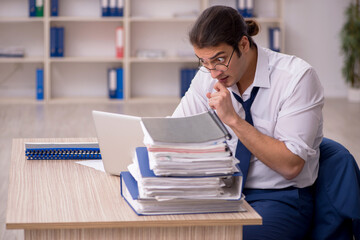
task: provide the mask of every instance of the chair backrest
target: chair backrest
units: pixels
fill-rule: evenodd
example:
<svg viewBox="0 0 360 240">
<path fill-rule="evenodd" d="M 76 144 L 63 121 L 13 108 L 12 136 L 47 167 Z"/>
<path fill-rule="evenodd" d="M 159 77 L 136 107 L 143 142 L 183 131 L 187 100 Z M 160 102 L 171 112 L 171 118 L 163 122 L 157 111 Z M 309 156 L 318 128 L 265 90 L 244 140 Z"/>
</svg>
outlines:
<svg viewBox="0 0 360 240">
<path fill-rule="evenodd" d="M 346 148 L 340 144 L 330 139 L 324 138 L 320 146 L 319 174 L 315 184 L 315 202 L 314 221 L 311 233 L 311 239 L 321 240 L 323 239 L 352 240 L 354 235 L 360 239 L 359 232 L 355 225 L 360 223 L 360 173 L 359 168 L 354 158 Z"/>
</svg>

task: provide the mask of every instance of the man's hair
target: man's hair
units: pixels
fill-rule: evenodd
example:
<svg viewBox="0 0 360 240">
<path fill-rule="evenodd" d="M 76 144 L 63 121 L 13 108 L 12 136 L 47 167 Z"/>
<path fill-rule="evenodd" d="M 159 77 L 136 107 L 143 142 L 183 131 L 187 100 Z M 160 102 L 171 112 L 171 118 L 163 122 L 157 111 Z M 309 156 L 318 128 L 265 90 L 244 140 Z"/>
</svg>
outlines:
<svg viewBox="0 0 360 240">
<path fill-rule="evenodd" d="M 204 10 L 195 23 L 189 33 L 190 42 L 194 46 L 198 48 L 211 47 L 220 45 L 221 43 L 225 43 L 235 48 L 236 52 L 240 55 L 238 44 L 242 37 L 245 36 L 248 38 L 251 48 L 255 43 L 251 36 L 255 36 L 259 31 L 259 26 L 254 20 L 246 20 L 233 8 L 225 6 L 214 6 Z"/>
</svg>

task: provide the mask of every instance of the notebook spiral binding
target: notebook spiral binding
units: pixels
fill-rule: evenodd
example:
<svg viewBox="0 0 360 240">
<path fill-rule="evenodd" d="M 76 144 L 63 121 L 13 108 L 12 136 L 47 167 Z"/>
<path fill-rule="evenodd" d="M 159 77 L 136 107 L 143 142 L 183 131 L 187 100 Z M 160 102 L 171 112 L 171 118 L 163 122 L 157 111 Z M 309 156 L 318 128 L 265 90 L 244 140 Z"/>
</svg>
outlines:
<svg viewBox="0 0 360 240">
<path fill-rule="evenodd" d="M 40 146 L 35 147 L 31 147 L 27 146 L 25 150 L 25 154 L 28 160 L 68 160 L 91 159 L 101 159 L 100 147 L 59 147 L 61 146 L 53 147 L 43 147 L 45 146 L 39 147 Z"/>
</svg>

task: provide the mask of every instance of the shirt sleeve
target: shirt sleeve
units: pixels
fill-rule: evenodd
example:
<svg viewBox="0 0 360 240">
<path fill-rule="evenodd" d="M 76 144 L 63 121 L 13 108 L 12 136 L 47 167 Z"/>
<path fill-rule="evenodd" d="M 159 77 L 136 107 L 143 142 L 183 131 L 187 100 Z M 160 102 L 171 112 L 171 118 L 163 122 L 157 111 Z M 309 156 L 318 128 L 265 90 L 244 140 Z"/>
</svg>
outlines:
<svg viewBox="0 0 360 240">
<path fill-rule="evenodd" d="M 206 95 L 207 91 L 211 89 L 211 84 L 207 82 L 203 73 L 198 72 L 192 81 L 190 86 L 188 90 L 185 94 L 180 103 L 175 110 L 172 117 L 179 117 L 190 116 L 207 111 L 208 107 L 208 103 Z"/>
<path fill-rule="evenodd" d="M 284 142 L 288 149 L 295 154 L 299 156 L 306 161 L 311 157 L 316 155 L 322 138 L 322 131 L 323 123 L 322 110 L 324 103 L 323 89 L 316 73 L 314 69 L 310 68 L 309 67 L 293 86 L 288 95 L 284 100 L 279 113 L 274 133 L 274 137 Z M 289 84 L 290 87 L 293 84 Z"/>
</svg>

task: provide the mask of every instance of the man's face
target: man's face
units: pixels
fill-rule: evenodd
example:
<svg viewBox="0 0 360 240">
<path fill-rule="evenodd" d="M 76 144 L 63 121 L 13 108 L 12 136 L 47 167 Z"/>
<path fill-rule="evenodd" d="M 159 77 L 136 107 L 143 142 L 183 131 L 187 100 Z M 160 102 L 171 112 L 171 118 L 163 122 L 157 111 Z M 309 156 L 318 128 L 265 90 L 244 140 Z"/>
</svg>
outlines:
<svg viewBox="0 0 360 240">
<path fill-rule="evenodd" d="M 222 84 L 226 87 L 232 86 L 238 82 L 241 78 L 244 73 L 245 69 L 245 65 L 242 60 L 245 57 L 239 56 L 232 46 L 231 46 L 224 43 L 214 47 L 198 48 L 194 47 L 194 51 L 196 55 L 199 59 L 200 63 L 208 69 L 212 69 L 209 74 L 216 79 Z M 215 69 L 224 69 L 224 65 L 228 69 L 224 71 Z M 223 65 L 220 68 L 215 66 L 221 65 L 219 64 Z"/>
</svg>

